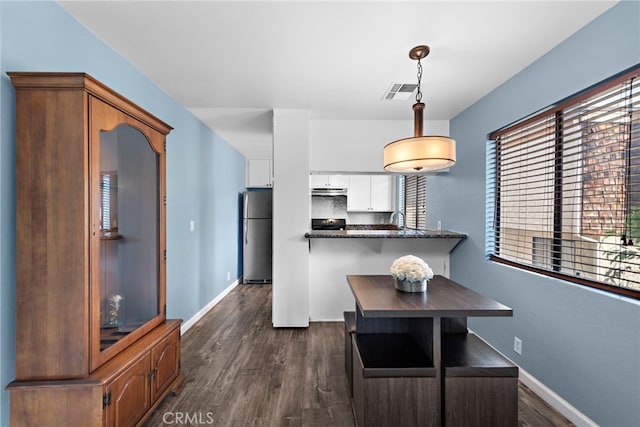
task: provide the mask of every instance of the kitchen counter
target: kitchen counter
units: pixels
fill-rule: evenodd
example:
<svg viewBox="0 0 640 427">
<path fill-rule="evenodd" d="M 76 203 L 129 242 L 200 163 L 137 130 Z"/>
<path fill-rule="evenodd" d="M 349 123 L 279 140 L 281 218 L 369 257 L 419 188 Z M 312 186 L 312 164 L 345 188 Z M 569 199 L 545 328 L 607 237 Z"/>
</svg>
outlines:
<svg viewBox="0 0 640 427">
<path fill-rule="evenodd" d="M 334 239 L 339 238 L 390 238 L 394 239 L 401 238 L 419 238 L 423 239 L 427 238 L 446 239 L 463 239 L 467 237 L 467 234 L 449 231 L 402 229 L 348 229 L 346 230 L 313 230 L 305 233 L 305 238 L 330 238 Z"/>
</svg>

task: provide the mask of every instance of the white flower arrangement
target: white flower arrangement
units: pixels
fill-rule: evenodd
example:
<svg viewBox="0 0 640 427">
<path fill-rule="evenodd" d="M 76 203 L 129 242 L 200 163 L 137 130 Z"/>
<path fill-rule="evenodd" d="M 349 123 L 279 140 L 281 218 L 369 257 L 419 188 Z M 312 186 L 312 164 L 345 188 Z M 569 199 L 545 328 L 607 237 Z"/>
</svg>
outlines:
<svg viewBox="0 0 640 427">
<path fill-rule="evenodd" d="M 395 278 L 400 280 L 419 281 L 423 279 L 430 280 L 434 275 L 433 271 L 426 262 L 422 259 L 413 255 L 406 255 L 395 260 L 392 264 L 390 269 L 391 275 Z"/>
</svg>

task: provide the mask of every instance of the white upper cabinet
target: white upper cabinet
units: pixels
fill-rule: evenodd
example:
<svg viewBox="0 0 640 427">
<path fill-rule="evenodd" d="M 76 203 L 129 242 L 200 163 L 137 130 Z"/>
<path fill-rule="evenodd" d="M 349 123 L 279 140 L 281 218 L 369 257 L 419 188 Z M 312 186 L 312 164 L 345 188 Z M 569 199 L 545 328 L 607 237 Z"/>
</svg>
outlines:
<svg viewBox="0 0 640 427">
<path fill-rule="evenodd" d="M 349 185 L 349 177 L 346 175 L 310 175 L 309 182 L 309 186 L 312 188 L 347 188 Z"/>
<path fill-rule="evenodd" d="M 273 187 L 272 172 L 272 163 L 271 159 L 249 159 L 247 162 L 247 187 Z"/>
<path fill-rule="evenodd" d="M 371 198 L 371 181 L 369 175 L 354 175 L 349 177 L 349 186 L 347 200 L 347 210 L 352 211 L 371 211 L 371 206 L 370 202 Z"/>
<path fill-rule="evenodd" d="M 346 175 L 329 175 L 315 174 L 310 176 L 310 188 L 347 188 L 349 184 L 349 177 Z"/>
<path fill-rule="evenodd" d="M 394 180 L 392 176 L 378 175 L 371 175 L 371 192 L 370 205 L 373 211 L 378 211 L 389 212 L 394 210 L 394 185 L 393 187 Z"/>
<path fill-rule="evenodd" d="M 390 212 L 394 210 L 394 180 L 393 176 L 383 175 L 351 175 L 349 178 L 347 205 L 347 211 L 386 212 Z"/>
</svg>

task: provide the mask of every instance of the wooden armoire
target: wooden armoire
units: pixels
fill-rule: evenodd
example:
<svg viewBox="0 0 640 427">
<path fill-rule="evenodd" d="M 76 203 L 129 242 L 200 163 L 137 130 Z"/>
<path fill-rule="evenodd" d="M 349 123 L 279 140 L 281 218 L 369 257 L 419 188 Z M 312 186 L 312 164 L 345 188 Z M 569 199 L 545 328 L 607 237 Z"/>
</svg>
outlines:
<svg viewBox="0 0 640 427">
<path fill-rule="evenodd" d="M 16 130 L 16 254 L 17 258 L 16 321 L 16 380 L 9 384 L 11 426 L 42 425 L 131 426 L 140 424 L 170 391 L 177 392 L 185 380 L 180 368 L 180 320 L 166 320 L 166 221 L 165 139 L 171 127 L 85 73 L 52 73 L 8 72 L 15 90 Z"/>
</svg>

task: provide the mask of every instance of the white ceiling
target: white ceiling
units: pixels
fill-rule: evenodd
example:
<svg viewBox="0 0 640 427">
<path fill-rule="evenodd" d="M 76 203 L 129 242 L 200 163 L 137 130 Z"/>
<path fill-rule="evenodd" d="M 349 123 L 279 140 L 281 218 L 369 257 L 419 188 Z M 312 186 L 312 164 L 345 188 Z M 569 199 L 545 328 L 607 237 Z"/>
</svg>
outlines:
<svg viewBox="0 0 640 427">
<path fill-rule="evenodd" d="M 220 1 L 58 1 L 65 9 L 175 99 L 248 157 L 258 157 L 271 142 L 272 125 L 270 111 L 275 108 L 309 109 L 312 119 L 380 120 L 411 120 L 413 101 L 381 101 L 382 96 L 392 82 L 416 83 L 417 63 L 408 57 L 409 50 L 416 45 L 429 44 L 432 53 L 423 61 L 422 88 L 426 119 L 450 119 L 544 54 L 613 5 L 617 1 L 452 1 Z"/>
</svg>

